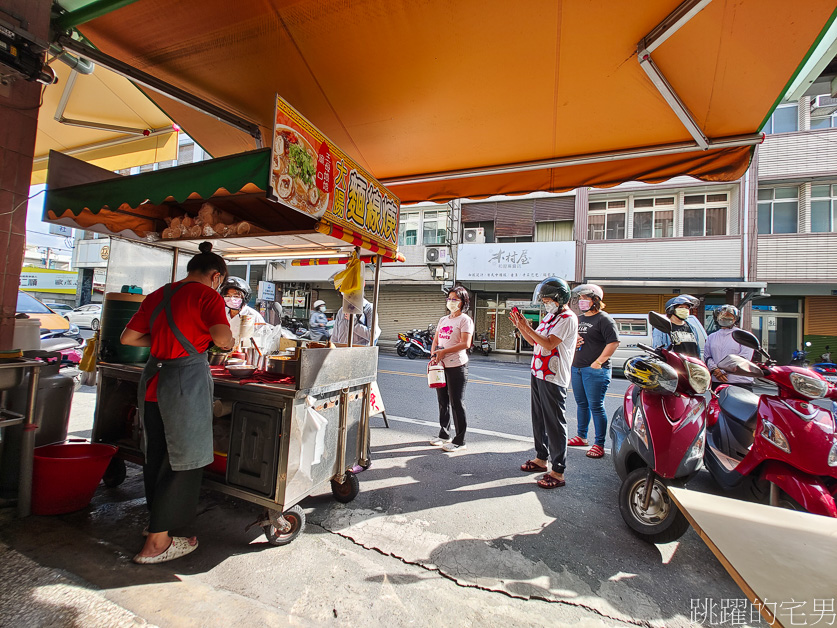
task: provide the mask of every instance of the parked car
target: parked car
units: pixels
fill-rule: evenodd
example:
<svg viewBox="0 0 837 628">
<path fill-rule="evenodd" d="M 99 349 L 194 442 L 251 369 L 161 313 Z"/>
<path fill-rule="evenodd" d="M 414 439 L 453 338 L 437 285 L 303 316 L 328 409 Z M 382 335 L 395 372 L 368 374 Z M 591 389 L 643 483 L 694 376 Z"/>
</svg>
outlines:
<svg viewBox="0 0 837 628">
<path fill-rule="evenodd" d="M 48 334 L 56 335 L 65 333 L 70 330 L 71 325 L 69 321 L 51 309 L 38 299 L 23 291 L 19 291 L 17 299 L 16 312 L 25 314 L 31 318 L 39 320 L 41 329 L 41 335 Z"/>
<path fill-rule="evenodd" d="M 73 311 L 73 307 L 69 305 L 61 303 L 49 302 L 44 302 L 45 305 L 55 312 L 62 315 L 62 316 L 72 311 Z"/>
<path fill-rule="evenodd" d="M 66 319 L 80 327 L 88 327 L 95 331 L 99 329 L 101 320 L 102 304 L 90 304 L 79 307 L 64 315 Z"/>
<path fill-rule="evenodd" d="M 619 346 L 611 359 L 611 366 L 613 370 L 622 372 L 626 360 L 646 352 L 637 347 L 638 343 L 652 346 L 652 332 L 647 313 L 643 314 L 610 314 L 617 326 L 619 342 Z"/>
</svg>

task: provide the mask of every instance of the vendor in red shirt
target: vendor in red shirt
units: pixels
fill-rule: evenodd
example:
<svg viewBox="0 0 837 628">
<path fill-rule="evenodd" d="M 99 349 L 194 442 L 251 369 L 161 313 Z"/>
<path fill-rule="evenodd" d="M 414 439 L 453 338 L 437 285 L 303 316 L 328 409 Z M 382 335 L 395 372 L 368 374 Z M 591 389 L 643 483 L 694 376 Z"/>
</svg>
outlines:
<svg viewBox="0 0 837 628">
<path fill-rule="evenodd" d="M 140 381 L 138 402 L 143 426 L 145 462 L 143 470 L 147 504 L 151 515 L 144 547 L 132 560 L 141 564 L 165 562 L 188 554 L 199 546 L 196 537 L 171 537 L 168 531 L 187 524 L 196 513 L 203 468 L 213 461 L 212 430 L 213 384 L 205 351 L 212 343 L 223 348 L 231 348 L 233 340 L 225 309 L 224 301 L 217 291 L 227 274 L 226 264 L 220 256 L 211 252 L 212 244 L 205 242 L 200 245 L 200 252 L 188 262 L 186 279 L 165 286 L 148 295 L 121 335 L 121 342 L 126 345 L 151 347 L 151 354 Z"/>
</svg>

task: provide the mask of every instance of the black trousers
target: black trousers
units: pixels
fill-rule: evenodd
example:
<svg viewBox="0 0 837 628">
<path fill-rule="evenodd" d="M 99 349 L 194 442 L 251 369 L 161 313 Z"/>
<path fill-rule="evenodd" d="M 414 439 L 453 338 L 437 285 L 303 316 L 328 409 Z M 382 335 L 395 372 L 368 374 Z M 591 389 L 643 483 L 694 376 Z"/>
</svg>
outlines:
<svg viewBox="0 0 837 628">
<path fill-rule="evenodd" d="M 450 439 L 451 419 L 452 413 L 456 435 L 452 440 L 453 444 L 460 445 L 464 444 L 467 426 L 464 399 L 464 395 L 467 382 L 468 370 L 468 364 L 456 367 L 444 367 L 446 387 L 436 388 L 439 410 L 439 417 L 440 427 L 439 438 Z"/>
<path fill-rule="evenodd" d="M 184 471 L 173 471 L 170 465 L 164 427 L 158 403 L 146 401 L 144 409 L 144 426 L 147 442 L 147 450 L 143 473 L 147 504 L 150 513 L 149 532 L 165 532 L 185 525 L 195 516 L 199 499 L 203 468 Z"/>
<path fill-rule="evenodd" d="M 551 461 L 553 472 L 564 473 L 566 466 L 567 445 L 566 404 L 566 389 L 556 384 L 539 379 L 531 375 L 531 412 L 536 455 L 538 459 Z"/>
</svg>

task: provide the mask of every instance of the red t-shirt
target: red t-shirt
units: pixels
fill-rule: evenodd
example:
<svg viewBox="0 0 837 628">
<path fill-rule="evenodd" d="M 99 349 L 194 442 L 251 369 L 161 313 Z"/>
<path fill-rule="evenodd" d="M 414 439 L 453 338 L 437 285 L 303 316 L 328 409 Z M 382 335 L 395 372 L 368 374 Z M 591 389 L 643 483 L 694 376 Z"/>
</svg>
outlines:
<svg viewBox="0 0 837 628">
<path fill-rule="evenodd" d="M 221 324 L 229 325 L 223 298 L 208 286 L 197 282 L 187 282 L 174 295 L 170 303 L 174 322 L 181 332 L 195 347 L 200 352 L 206 351 L 212 340 L 209 331 L 212 326 Z M 155 321 L 153 330 L 150 326 L 150 316 L 163 299 L 163 287 L 146 296 L 139 309 L 127 324 L 127 328 L 143 334 L 151 333 L 151 359 L 172 359 L 187 356 L 188 352 L 175 337 L 169 325 L 165 310 L 161 310 Z M 157 401 L 157 375 L 147 382 L 146 401 Z M 175 282 L 172 287 L 179 285 L 183 282 Z"/>
</svg>

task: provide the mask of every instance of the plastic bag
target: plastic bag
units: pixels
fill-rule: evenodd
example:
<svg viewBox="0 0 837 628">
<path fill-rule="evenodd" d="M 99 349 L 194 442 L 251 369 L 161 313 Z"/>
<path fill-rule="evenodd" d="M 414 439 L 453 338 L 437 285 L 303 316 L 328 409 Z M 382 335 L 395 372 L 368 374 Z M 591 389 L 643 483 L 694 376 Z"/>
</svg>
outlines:
<svg viewBox="0 0 837 628">
<path fill-rule="evenodd" d="M 342 293 L 343 297 L 343 305 L 344 313 L 351 314 L 361 313 L 363 309 L 363 291 L 364 287 L 363 270 L 364 266 L 358 258 L 357 253 L 353 252 L 351 257 L 344 270 L 337 273 L 334 278 L 335 289 Z"/>
</svg>

